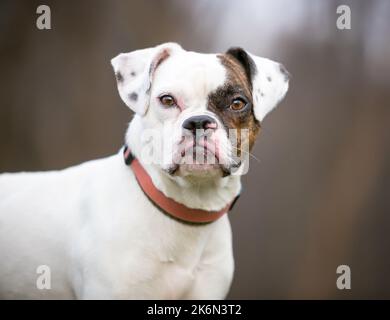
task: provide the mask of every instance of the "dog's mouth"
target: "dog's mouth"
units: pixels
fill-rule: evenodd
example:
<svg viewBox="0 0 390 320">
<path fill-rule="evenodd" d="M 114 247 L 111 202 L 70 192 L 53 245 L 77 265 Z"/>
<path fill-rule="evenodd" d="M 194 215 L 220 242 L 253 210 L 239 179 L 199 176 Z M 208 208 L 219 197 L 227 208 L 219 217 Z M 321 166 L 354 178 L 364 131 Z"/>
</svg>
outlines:
<svg viewBox="0 0 390 320">
<path fill-rule="evenodd" d="M 177 152 L 173 159 L 173 162 L 166 171 L 171 175 L 189 175 L 206 176 L 214 173 L 214 174 L 219 172 L 223 176 L 229 175 L 233 166 L 228 163 L 226 163 L 220 155 L 220 151 L 217 144 L 203 140 L 198 140 L 180 144 Z"/>
</svg>

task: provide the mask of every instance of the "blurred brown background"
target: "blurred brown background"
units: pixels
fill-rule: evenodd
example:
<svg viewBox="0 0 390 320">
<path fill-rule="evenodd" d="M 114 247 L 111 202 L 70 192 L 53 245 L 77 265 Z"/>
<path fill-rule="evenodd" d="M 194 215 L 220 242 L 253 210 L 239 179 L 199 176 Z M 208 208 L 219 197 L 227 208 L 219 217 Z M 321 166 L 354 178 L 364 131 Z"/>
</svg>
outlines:
<svg viewBox="0 0 390 320">
<path fill-rule="evenodd" d="M 287 0 L 253 1 L 151 1 L 44 1 L 52 10 L 52 30 L 41 31 L 36 28 L 36 8 L 42 2 L 2 0 L 0 8 L 0 171 L 41 170 L 61 168 L 91 159 L 112 154 L 120 148 L 131 113 L 119 99 L 109 60 L 117 54 L 170 41 L 179 42 L 185 49 L 204 52 L 222 52 L 231 46 L 241 46 L 257 54 L 282 62 L 292 74 L 291 88 L 284 102 L 265 119 L 263 133 L 254 150 L 254 154 L 261 162 L 252 161 L 249 174 L 244 177 L 244 192 L 231 217 L 234 235 L 236 271 L 229 298 L 390 298 L 390 203 L 389 199 L 390 175 L 389 121 L 390 117 L 390 1 L 339 1 Z M 336 267 L 342 264 L 350 265 L 352 272 L 352 290 L 340 292 L 336 287 Z M 348 4 L 352 12 L 352 29 L 341 31 L 336 28 L 336 9 L 339 4 Z"/>
</svg>

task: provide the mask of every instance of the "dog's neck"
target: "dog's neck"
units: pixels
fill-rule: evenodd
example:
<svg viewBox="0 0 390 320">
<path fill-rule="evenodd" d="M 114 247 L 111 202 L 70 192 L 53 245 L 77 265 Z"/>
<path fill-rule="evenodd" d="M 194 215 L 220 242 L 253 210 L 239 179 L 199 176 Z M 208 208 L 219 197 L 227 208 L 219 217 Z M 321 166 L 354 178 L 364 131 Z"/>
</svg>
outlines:
<svg viewBox="0 0 390 320">
<path fill-rule="evenodd" d="M 152 180 L 155 186 L 168 197 L 191 208 L 213 211 L 219 210 L 223 208 L 229 203 L 233 201 L 236 196 L 240 193 L 241 187 L 241 183 L 240 176 L 233 175 L 225 177 L 217 176 L 206 178 L 205 177 L 199 178 L 192 176 L 185 177 L 171 176 L 161 168 L 158 164 L 150 163 L 144 163 L 140 156 L 142 147 L 141 143 L 140 134 L 142 131 L 142 123 L 139 117 L 135 116 L 130 124 L 126 134 L 126 142 L 133 154 L 141 163 Z"/>
</svg>

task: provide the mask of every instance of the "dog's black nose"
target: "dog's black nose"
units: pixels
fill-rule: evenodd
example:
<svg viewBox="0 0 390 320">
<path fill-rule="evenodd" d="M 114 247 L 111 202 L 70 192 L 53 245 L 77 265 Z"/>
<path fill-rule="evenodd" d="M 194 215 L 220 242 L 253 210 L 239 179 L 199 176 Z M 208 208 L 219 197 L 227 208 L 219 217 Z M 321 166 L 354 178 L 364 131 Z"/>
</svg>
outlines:
<svg viewBox="0 0 390 320">
<path fill-rule="evenodd" d="M 187 119 L 183 122 L 182 127 L 195 133 L 197 129 L 204 129 L 202 130 L 211 129 L 216 129 L 217 125 L 217 123 L 215 119 L 210 116 L 206 115 L 197 115 L 199 116 L 194 116 Z"/>
</svg>

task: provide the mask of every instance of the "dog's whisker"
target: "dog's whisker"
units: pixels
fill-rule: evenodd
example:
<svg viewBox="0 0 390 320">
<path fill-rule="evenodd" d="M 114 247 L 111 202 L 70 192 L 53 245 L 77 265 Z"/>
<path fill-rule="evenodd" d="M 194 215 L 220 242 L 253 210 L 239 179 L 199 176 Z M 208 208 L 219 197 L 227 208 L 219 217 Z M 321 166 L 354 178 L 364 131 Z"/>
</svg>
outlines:
<svg viewBox="0 0 390 320">
<path fill-rule="evenodd" d="M 260 163 L 262 161 L 259 159 L 254 155 L 250 152 L 243 150 L 240 149 L 233 146 L 231 147 L 235 149 L 236 149 L 236 150 L 247 154 L 255 160 Z"/>
</svg>

